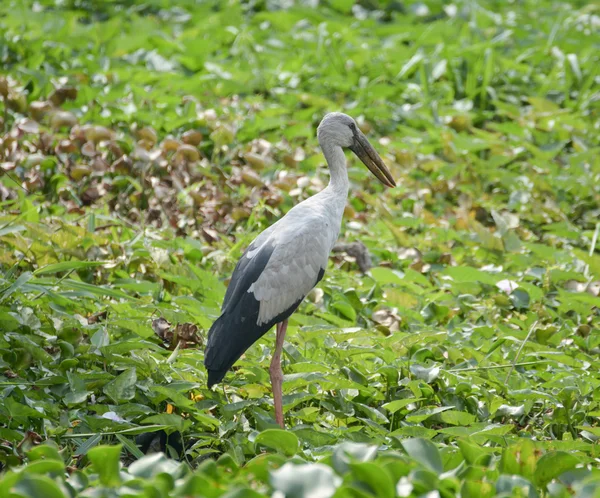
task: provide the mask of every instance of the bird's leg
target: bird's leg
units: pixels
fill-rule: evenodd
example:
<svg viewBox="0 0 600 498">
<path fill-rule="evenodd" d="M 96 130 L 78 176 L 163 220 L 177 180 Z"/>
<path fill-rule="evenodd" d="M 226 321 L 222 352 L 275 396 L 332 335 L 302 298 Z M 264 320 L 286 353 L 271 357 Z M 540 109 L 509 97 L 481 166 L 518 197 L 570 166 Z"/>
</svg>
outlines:
<svg viewBox="0 0 600 498">
<path fill-rule="evenodd" d="M 284 424 L 282 398 L 282 390 L 283 374 L 281 366 L 281 355 L 288 322 L 287 319 L 276 325 L 276 345 L 270 367 L 270 375 L 272 386 L 272 390 L 273 394 L 276 420 L 283 430 Z"/>
</svg>

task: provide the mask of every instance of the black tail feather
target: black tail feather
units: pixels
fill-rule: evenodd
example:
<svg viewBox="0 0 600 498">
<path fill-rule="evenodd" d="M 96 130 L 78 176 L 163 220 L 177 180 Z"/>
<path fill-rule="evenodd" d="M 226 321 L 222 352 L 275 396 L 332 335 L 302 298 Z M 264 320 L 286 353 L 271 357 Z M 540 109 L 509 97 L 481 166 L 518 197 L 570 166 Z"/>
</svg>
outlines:
<svg viewBox="0 0 600 498">
<path fill-rule="evenodd" d="M 246 293 L 232 310 L 224 313 L 214 322 L 209 332 L 204 362 L 206 368 L 208 372 L 208 388 L 220 382 L 229 370 L 248 348 L 276 324 L 288 318 L 296 309 L 303 298 L 300 299 L 290 307 L 267 323 L 259 325 L 257 323 L 260 303 L 254 297 L 253 293 Z"/>
<path fill-rule="evenodd" d="M 217 384 L 222 381 L 228 370 L 229 369 L 221 370 L 212 370 L 208 369 L 208 379 L 207 383 L 209 390 L 213 385 Z"/>
</svg>

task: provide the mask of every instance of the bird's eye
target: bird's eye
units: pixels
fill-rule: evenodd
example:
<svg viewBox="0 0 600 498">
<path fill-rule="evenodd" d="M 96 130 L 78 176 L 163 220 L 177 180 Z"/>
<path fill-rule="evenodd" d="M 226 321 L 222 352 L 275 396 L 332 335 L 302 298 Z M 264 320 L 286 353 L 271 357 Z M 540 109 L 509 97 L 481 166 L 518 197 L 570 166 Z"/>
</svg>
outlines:
<svg viewBox="0 0 600 498">
<path fill-rule="evenodd" d="M 350 123 L 349 125 L 350 129 L 354 132 L 356 132 L 356 124 L 354 123 Z"/>
</svg>

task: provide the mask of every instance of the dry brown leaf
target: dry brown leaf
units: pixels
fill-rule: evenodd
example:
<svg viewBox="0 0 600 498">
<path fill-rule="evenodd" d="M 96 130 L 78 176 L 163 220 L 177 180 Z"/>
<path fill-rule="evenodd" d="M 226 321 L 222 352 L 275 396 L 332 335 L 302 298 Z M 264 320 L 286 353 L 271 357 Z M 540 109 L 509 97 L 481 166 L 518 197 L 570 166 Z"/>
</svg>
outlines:
<svg viewBox="0 0 600 498">
<path fill-rule="evenodd" d="M 199 145 L 202 141 L 203 137 L 202 133 L 196 130 L 188 130 L 182 134 L 181 138 L 184 143 L 195 147 Z"/>
<path fill-rule="evenodd" d="M 77 123 L 77 119 L 75 115 L 68 111 L 57 110 L 53 112 L 50 121 L 50 125 L 54 130 L 58 130 L 62 128 L 70 128 L 74 127 Z"/>
</svg>

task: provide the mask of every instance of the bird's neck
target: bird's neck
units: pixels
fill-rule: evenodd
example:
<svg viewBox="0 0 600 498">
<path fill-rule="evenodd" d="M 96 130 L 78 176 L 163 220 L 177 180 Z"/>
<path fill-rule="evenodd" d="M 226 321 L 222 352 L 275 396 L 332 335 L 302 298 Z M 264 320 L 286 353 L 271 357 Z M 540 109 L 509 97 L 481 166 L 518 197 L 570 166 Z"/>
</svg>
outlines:
<svg viewBox="0 0 600 498">
<path fill-rule="evenodd" d="M 322 150 L 329 167 L 330 173 L 330 180 L 328 188 L 346 199 L 348 194 L 349 184 L 347 169 L 346 164 L 346 159 L 342 148 L 338 146 L 331 146 L 326 144 L 322 144 Z"/>
</svg>

